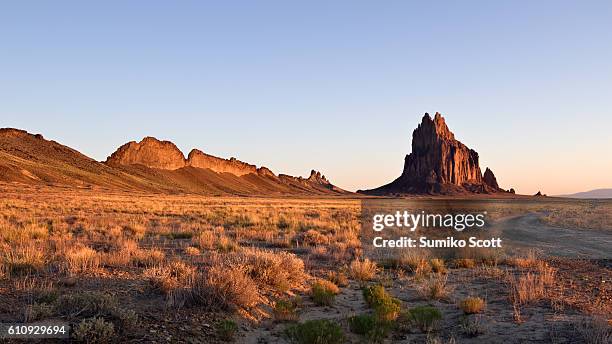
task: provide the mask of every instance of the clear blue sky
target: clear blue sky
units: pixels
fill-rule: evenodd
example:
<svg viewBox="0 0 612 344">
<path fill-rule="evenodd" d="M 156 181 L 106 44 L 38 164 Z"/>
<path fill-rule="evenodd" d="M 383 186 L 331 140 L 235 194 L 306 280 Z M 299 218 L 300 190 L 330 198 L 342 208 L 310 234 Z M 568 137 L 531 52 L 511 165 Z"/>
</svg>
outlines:
<svg viewBox="0 0 612 344">
<path fill-rule="evenodd" d="M 514 187 L 521 193 L 545 192 L 555 194 L 612 186 L 612 1 L 454 1 L 433 3 L 400 1 L 105 1 L 96 3 L 80 1 L 4 1 L 0 6 L 0 127 L 19 127 L 65 144 L 101 161 L 122 143 L 149 135 L 174 141 L 186 154 L 193 146 L 222 157 L 232 156 L 285 173 L 304 176 L 313 168 L 319 169 L 338 185 L 351 190 L 382 185 L 400 174 L 405 154 L 410 152 L 411 133 L 424 112 L 442 111 L 457 138 L 480 153 L 482 168 L 490 165 L 503 187 Z"/>
</svg>

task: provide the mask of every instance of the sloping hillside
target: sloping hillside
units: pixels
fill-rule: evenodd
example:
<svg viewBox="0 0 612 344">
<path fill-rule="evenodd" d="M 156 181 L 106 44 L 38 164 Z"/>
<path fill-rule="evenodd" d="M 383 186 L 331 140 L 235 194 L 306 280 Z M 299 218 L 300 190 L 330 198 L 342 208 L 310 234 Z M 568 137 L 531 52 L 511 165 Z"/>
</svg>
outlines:
<svg viewBox="0 0 612 344">
<path fill-rule="evenodd" d="M 241 162 L 235 159 L 222 159 L 197 151 L 196 160 L 185 159 L 183 153 L 170 142 L 147 137 L 138 143 L 131 142 L 121 147 L 104 163 L 96 161 L 71 148 L 18 129 L 5 128 L 0 130 L 0 181 L 33 184 L 41 184 L 85 188 L 96 188 L 171 193 L 193 193 L 213 195 L 338 195 L 348 193 L 334 186 L 317 172 L 312 171 L 310 178 L 304 178 L 281 175 L 277 176 L 265 167 L 256 168 L 252 165 Z"/>
</svg>

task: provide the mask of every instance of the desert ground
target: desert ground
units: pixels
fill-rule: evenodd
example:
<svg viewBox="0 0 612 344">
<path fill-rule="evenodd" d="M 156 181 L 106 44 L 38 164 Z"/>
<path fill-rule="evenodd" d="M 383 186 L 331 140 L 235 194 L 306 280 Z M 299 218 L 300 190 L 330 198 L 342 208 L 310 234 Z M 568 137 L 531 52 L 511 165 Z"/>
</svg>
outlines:
<svg viewBox="0 0 612 344">
<path fill-rule="evenodd" d="M 527 249 L 483 252 L 443 259 L 423 250 L 406 252 L 386 260 L 369 259 L 362 248 L 360 217 L 362 199 L 347 197 L 296 198 L 216 197 L 108 191 L 2 183 L 0 187 L 0 323 L 32 323 L 53 319 L 69 322 L 73 328 L 69 341 L 93 343 L 213 343 L 217 342 L 322 344 L 329 343 L 610 343 L 612 311 L 612 266 L 610 258 L 612 231 L 612 201 L 570 200 L 543 198 L 466 201 L 465 205 L 479 210 L 486 206 L 492 226 L 503 233 L 509 242 Z M 550 243 L 550 253 L 527 247 L 535 241 Z M 596 259 L 574 257 L 585 246 Z M 563 235 L 562 243 L 548 241 L 551 237 Z M 433 203 L 446 200 L 426 199 Z"/>
</svg>

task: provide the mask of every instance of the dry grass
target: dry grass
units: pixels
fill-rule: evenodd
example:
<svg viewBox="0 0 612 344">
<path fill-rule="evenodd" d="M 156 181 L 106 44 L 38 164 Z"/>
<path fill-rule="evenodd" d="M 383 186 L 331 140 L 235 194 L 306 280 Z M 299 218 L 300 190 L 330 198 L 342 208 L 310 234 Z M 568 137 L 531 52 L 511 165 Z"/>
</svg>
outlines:
<svg viewBox="0 0 612 344">
<path fill-rule="evenodd" d="M 486 305 L 486 303 L 482 298 L 476 297 L 469 297 L 467 298 L 462 300 L 459 304 L 459 308 L 462 309 L 465 314 L 475 314 L 479 313 L 483 311 Z"/>
<path fill-rule="evenodd" d="M 417 291 L 423 298 L 427 299 L 444 300 L 448 299 L 450 294 L 452 290 L 451 286 L 447 282 L 447 275 L 435 275 L 423 281 L 418 287 Z"/>
<path fill-rule="evenodd" d="M 376 263 L 367 259 L 361 260 L 357 259 L 357 260 L 352 261 L 349 267 L 349 273 L 352 278 L 358 281 L 369 281 L 373 279 L 377 271 L 377 267 Z"/>
</svg>

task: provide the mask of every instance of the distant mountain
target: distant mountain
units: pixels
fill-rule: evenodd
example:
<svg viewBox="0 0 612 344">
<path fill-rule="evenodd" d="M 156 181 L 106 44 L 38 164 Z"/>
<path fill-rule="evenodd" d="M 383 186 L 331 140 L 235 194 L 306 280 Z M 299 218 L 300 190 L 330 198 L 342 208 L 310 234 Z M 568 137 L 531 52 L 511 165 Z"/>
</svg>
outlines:
<svg viewBox="0 0 612 344">
<path fill-rule="evenodd" d="M 572 194 L 566 195 L 559 195 L 558 197 L 576 198 L 589 199 L 605 199 L 612 198 L 612 188 L 605 188 L 603 189 L 596 189 L 584 192 L 580 192 Z"/>
<path fill-rule="evenodd" d="M 171 142 L 148 137 L 139 142 L 130 142 L 122 146 L 108 158 L 106 162 L 98 162 L 73 149 L 46 139 L 40 134 L 34 135 L 20 129 L 4 128 L 0 130 L 0 182 L 13 182 L 87 188 L 98 188 L 114 190 L 128 190 L 170 193 L 193 193 L 215 195 L 338 195 L 350 193 L 333 185 L 319 172 L 312 170 L 309 177 L 305 178 L 280 174 L 276 175 L 266 167 L 260 167 L 242 162 L 234 158 L 228 159 L 219 158 L 194 149 L 186 159 L 181 151 Z"/>
<path fill-rule="evenodd" d="M 375 189 L 357 191 L 364 194 L 381 195 L 426 194 L 439 195 L 483 194 L 514 193 L 514 190 L 506 191 L 499 187 L 496 177 L 488 167 L 483 176 L 479 164 L 479 156 L 477 152 L 457 140 L 446 124 L 444 119 L 440 113 L 436 113 L 433 119 L 426 113 L 412 135 L 412 152 L 406 156 L 402 175 L 390 183 Z"/>
</svg>

